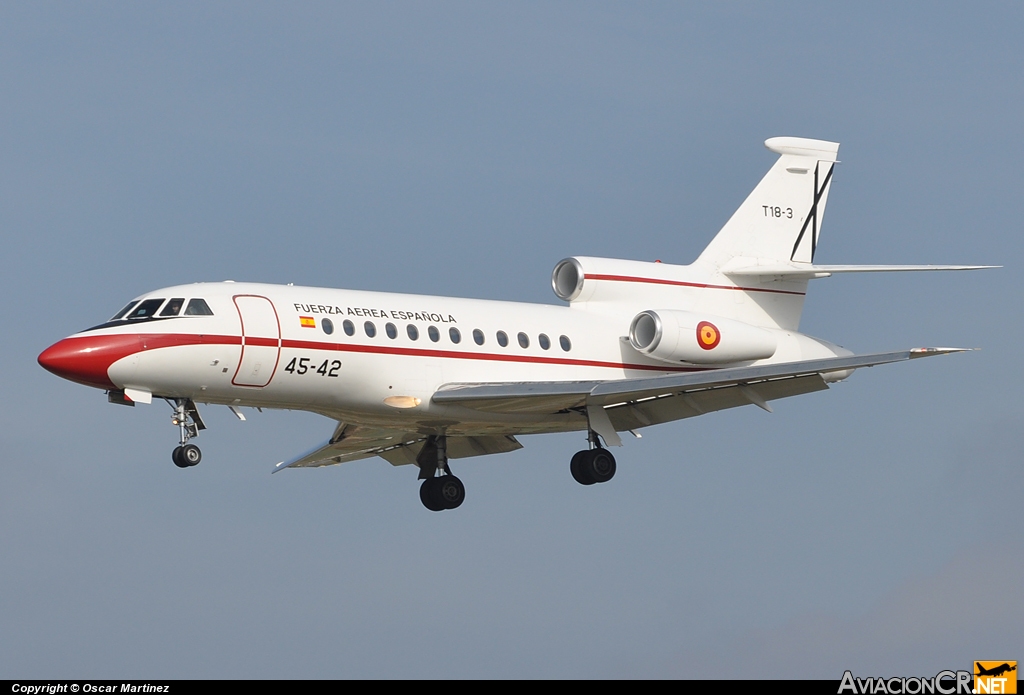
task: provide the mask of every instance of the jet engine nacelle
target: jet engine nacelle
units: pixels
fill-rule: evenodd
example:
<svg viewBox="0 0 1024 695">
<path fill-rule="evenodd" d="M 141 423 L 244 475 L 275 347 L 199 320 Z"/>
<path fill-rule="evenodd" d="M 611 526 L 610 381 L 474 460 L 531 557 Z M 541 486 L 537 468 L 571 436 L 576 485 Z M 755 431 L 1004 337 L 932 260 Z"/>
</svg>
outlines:
<svg viewBox="0 0 1024 695">
<path fill-rule="evenodd" d="M 641 306 L 660 305 L 656 297 L 663 296 L 666 290 L 671 294 L 687 286 L 698 286 L 692 283 L 705 283 L 709 280 L 702 275 L 698 278 L 691 267 L 665 263 L 589 257 L 570 257 L 559 262 L 552 272 L 552 288 L 559 298 L 572 304 L 594 302 L 637 303 Z M 667 298 L 665 303 L 669 306 L 672 300 Z"/>
<path fill-rule="evenodd" d="M 775 335 L 771 332 L 736 320 L 686 311 L 670 310 L 642 311 L 631 322 L 628 339 L 634 348 L 645 355 L 671 363 L 717 364 L 749 361 L 770 358 L 776 352 L 777 342 Z"/>
</svg>

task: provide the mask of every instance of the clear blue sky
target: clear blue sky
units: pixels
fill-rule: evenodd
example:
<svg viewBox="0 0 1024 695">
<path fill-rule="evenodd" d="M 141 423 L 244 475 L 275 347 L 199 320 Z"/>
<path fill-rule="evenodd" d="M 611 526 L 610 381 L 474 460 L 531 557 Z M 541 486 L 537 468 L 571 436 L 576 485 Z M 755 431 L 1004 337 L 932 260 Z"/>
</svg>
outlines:
<svg viewBox="0 0 1024 695">
<path fill-rule="evenodd" d="M 1021 115 L 1024 111 L 1024 10 L 1019 3 L 706 4 L 650 3 L 83 4 L 38 2 L 0 4 L 0 318 L 0 393 L 0 676 L 7 678 L 278 677 L 812 677 L 926 675 L 983 659 L 1024 658 L 1024 544 L 1019 513 L 1024 422 L 1021 394 Z M 863 352 L 931 345 L 981 346 L 981 352 L 866 370 L 827 392 L 779 402 L 773 415 L 751 407 L 652 428 L 618 452 L 619 472 L 611 484 L 584 489 L 570 478 L 567 460 L 583 443 L 578 435 L 527 437 L 522 451 L 458 463 L 468 500 L 456 513 L 430 514 L 419 504 L 414 471 L 377 460 L 269 476 L 273 464 L 323 439 L 333 424 L 310 413 L 254 412 L 241 424 L 224 408 L 207 408 L 202 465 L 182 472 L 169 461 L 176 434 L 164 403 L 131 409 L 108 406 L 102 393 L 60 380 L 37 367 L 35 356 L 55 340 L 107 318 L 129 298 L 162 285 L 231 279 L 553 302 L 548 276 L 556 261 L 574 253 L 689 263 L 774 161 L 761 142 L 779 134 L 831 139 L 843 143 L 818 252 L 822 263 L 996 263 L 1005 269 L 978 273 L 830 278 L 813 283 L 801 330 Z"/>
</svg>

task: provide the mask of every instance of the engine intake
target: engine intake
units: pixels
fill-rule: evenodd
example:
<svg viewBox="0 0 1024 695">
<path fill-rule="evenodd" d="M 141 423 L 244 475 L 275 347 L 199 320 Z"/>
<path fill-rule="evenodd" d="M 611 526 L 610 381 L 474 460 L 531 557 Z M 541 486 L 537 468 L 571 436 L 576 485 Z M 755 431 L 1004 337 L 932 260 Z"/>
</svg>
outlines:
<svg viewBox="0 0 1024 695">
<path fill-rule="evenodd" d="M 562 300 L 571 302 L 579 296 L 583 288 L 585 273 L 581 263 L 576 258 L 570 258 L 560 261 L 556 266 L 552 274 L 552 287 L 556 295 Z"/>
</svg>

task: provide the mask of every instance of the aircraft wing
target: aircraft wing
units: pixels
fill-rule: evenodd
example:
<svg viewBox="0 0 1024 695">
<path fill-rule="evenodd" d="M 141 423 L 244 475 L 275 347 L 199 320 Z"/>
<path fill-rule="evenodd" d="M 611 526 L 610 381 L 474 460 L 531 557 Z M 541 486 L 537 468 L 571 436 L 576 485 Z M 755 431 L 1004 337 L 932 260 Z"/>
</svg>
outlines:
<svg viewBox="0 0 1024 695">
<path fill-rule="evenodd" d="M 275 471 L 293 467 L 299 468 L 328 466 L 371 457 L 377 455 L 391 447 L 397 447 L 414 442 L 422 441 L 425 437 L 417 433 L 356 426 L 339 423 L 331 438 L 310 450 L 287 461 L 283 461 L 277 464 Z"/>
<path fill-rule="evenodd" d="M 919 348 L 904 351 L 837 357 L 760 366 L 714 369 L 701 372 L 605 381 L 456 384 L 446 385 L 432 396 L 435 403 L 458 405 L 488 412 L 505 413 L 551 413 L 577 411 L 586 414 L 592 427 L 610 444 L 618 444 L 616 432 L 694 416 L 721 409 L 753 404 L 770 411 L 766 401 L 829 388 L 821 375 L 964 350 L 959 348 Z"/>
<path fill-rule="evenodd" d="M 395 466 L 413 464 L 427 436 L 416 432 L 375 428 L 339 423 L 330 439 L 305 453 L 277 464 L 274 472 L 288 468 L 322 467 L 376 456 L 380 456 Z M 447 454 L 454 459 L 516 450 L 523 447 L 513 436 L 504 435 L 468 436 L 448 437 Z"/>
</svg>

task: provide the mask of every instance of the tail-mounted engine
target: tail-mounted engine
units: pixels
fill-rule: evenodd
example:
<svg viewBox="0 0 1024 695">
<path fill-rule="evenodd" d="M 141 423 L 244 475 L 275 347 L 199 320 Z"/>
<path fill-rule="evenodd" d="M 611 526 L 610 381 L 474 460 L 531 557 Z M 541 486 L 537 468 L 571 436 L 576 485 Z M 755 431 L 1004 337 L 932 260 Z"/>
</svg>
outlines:
<svg viewBox="0 0 1024 695">
<path fill-rule="evenodd" d="M 653 358 L 673 363 L 716 364 L 750 361 L 769 358 L 776 352 L 777 343 L 775 335 L 771 332 L 736 320 L 684 311 L 669 310 L 649 311 L 640 312 L 632 321 L 629 331 L 630 344 L 638 351 Z"/>
</svg>

